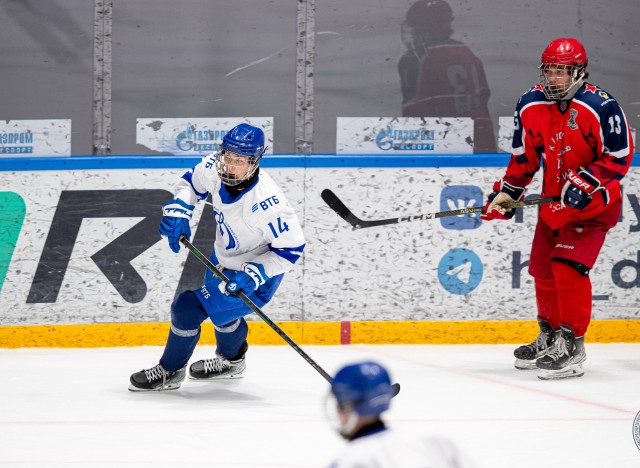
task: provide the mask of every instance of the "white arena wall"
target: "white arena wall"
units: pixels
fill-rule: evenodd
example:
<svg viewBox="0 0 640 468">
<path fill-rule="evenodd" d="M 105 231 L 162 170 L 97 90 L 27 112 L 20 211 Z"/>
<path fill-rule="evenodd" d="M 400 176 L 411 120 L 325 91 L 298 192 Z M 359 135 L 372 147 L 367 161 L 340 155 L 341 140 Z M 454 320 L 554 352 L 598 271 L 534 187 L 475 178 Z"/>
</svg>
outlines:
<svg viewBox="0 0 640 468">
<path fill-rule="evenodd" d="M 311 167 L 265 167 L 283 189 L 302 221 L 307 243 L 302 260 L 286 278 L 273 301 L 264 310 L 273 320 L 283 322 L 432 322 L 533 320 L 536 315 L 533 284 L 526 267 L 538 209 L 524 208 L 515 220 L 484 222 L 473 214 L 354 230 L 324 203 L 319 193 L 331 188 L 356 215 L 364 219 L 390 218 L 475 206 L 482 202 L 505 167 Z M 24 201 L 24 218 L 12 253 L 4 253 L 6 275 L 0 289 L 0 323 L 6 332 L 10 327 L 96 324 L 169 322 L 169 306 L 176 293 L 189 254 L 185 251 L 175 255 L 157 233 L 161 202 L 171 196 L 172 187 L 184 168 L 136 168 L 120 169 L 25 170 L 2 172 L 2 195 L 13 194 L 5 200 L 17 200 L 16 195 Z M 640 291 L 640 182 L 638 168 L 633 166 L 624 181 L 623 215 L 619 224 L 611 231 L 592 275 L 594 299 L 594 320 L 631 320 L 639 318 Z M 137 238 L 145 238 L 149 247 L 130 260 L 135 281 L 128 280 L 126 267 L 119 278 L 113 276 L 125 259 L 119 258 L 118 245 L 124 245 L 137 225 Z M 209 206 L 202 204 L 194 217 L 192 240 L 213 219 L 208 215 Z M 66 269 L 45 264 L 53 259 L 65 259 L 64 248 L 68 249 Z M 145 224 L 139 210 L 158 217 Z M 75 240 L 56 238 L 66 232 L 77 233 Z M 527 195 L 535 196 L 538 185 L 534 183 Z M 67 230 L 76 221 L 80 228 Z M 111 280 L 103 271 L 110 267 Z M 11 220 L 5 217 L 5 232 Z M 95 261 L 107 262 L 101 268 Z"/>
</svg>

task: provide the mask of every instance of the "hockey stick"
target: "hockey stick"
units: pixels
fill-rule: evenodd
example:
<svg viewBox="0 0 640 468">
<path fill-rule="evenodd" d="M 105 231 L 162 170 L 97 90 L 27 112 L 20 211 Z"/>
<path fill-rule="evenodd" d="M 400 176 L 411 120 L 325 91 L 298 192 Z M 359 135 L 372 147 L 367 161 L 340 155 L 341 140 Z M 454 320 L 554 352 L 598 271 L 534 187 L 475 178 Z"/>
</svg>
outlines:
<svg viewBox="0 0 640 468">
<path fill-rule="evenodd" d="M 274 322 L 267 316 L 262 311 L 242 290 L 237 295 L 249 308 L 265 322 L 288 344 L 314 368 L 319 373 L 331 384 L 333 381 L 332 377 L 309 356 Z M 225 283 L 229 283 L 229 278 L 219 269 L 205 256 L 183 235 L 179 241 L 204 264 L 211 272 Z M 400 385 L 396 383 L 392 385 L 393 398 L 400 392 Z"/>
<path fill-rule="evenodd" d="M 342 218 L 350 224 L 356 229 L 392 224 L 415 221 L 462 215 L 463 214 L 483 212 L 484 207 L 480 206 L 418 215 L 376 220 L 362 220 L 353 214 L 349 208 L 329 189 L 324 189 L 321 194 L 322 199 Z M 560 200 L 560 197 L 546 197 L 500 204 L 505 208 L 509 209 L 529 206 L 533 206 Z"/>
</svg>

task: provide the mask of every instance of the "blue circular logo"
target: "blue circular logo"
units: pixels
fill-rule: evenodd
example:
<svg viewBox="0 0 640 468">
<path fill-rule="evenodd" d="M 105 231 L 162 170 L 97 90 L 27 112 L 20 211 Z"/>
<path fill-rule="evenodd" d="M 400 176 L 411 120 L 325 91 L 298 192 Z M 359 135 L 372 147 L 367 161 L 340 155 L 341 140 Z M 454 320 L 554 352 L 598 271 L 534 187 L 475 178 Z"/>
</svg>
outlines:
<svg viewBox="0 0 640 468">
<path fill-rule="evenodd" d="M 382 150 L 392 150 L 394 142 L 393 139 L 393 130 L 389 125 L 386 130 L 381 130 L 376 136 L 376 146 Z"/>
<path fill-rule="evenodd" d="M 176 145 L 180 150 L 184 151 L 188 151 L 194 148 L 193 132 L 188 130 L 185 132 L 180 132 L 176 138 Z"/>
<path fill-rule="evenodd" d="M 463 248 L 456 248 L 446 253 L 439 262 L 438 269 L 438 278 L 443 288 L 451 294 L 460 295 L 468 294 L 477 288 L 481 281 L 483 276 L 483 265 L 480 259 L 473 251 Z"/>
</svg>

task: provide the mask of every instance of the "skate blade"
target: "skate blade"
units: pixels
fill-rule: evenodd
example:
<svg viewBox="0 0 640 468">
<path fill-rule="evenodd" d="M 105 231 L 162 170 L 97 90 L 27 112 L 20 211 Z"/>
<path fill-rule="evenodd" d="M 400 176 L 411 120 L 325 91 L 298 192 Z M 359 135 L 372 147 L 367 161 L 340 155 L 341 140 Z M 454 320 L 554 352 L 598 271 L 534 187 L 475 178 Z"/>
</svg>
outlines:
<svg viewBox="0 0 640 468">
<path fill-rule="evenodd" d="M 564 369 L 557 370 L 553 370 L 539 369 L 537 377 L 542 380 L 557 380 L 569 378 L 580 377 L 584 375 L 584 371 L 581 364 L 577 364 Z"/>
<path fill-rule="evenodd" d="M 537 369 L 536 362 L 536 360 L 528 360 L 516 359 L 514 365 L 515 368 L 521 370 L 532 370 Z"/>
<path fill-rule="evenodd" d="M 190 375 L 189 374 L 189 379 L 192 380 L 201 381 L 224 380 L 240 379 L 244 376 L 244 372 L 240 373 L 221 375 L 216 375 L 208 377 L 197 377 Z"/>
<path fill-rule="evenodd" d="M 152 389 L 146 389 L 137 387 L 132 384 L 129 385 L 128 390 L 134 392 L 156 392 L 170 390 L 175 390 L 181 387 L 180 383 L 175 383 L 173 384 L 165 385 L 164 387 L 160 386 Z"/>
</svg>

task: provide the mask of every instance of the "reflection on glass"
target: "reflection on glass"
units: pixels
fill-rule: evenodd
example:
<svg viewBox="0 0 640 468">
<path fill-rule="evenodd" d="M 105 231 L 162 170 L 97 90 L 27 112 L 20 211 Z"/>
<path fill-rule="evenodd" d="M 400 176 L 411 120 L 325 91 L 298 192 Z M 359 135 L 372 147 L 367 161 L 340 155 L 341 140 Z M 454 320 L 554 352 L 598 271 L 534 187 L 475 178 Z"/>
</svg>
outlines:
<svg viewBox="0 0 640 468">
<path fill-rule="evenodd" d="M 474 119 L 474 153 L 491 153 L 497 151 L 492 122 L 487 105 L 490 93 L 482 63 L 465 44 L 451 38 L 453 14 L 451 7 L 443 0 L 419 0 L 408 9 L 401 31 L 402 40 L 407 49 L 398 64 L 403 96 L 402 115 L 410 117 L 470 117 Z"/>
</svg>

